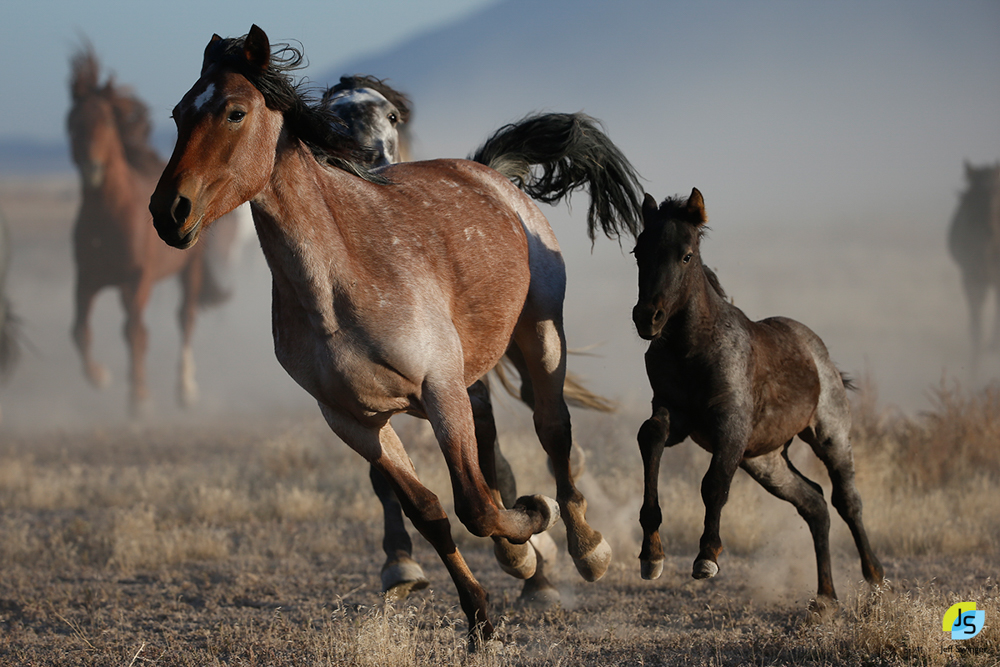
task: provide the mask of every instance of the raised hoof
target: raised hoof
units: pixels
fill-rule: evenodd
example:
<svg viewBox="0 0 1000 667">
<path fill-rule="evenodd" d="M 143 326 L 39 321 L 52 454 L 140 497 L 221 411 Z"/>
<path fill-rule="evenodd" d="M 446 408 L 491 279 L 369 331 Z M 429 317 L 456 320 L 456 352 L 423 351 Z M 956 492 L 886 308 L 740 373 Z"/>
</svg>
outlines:
<svg viewBox="0 0 1000 667">
<path fill-rule="evenodd" d="M 606 572 L 610 564 L 612 557 L 612 550 L 608 542 L 602 536 L 600 541 L 596 547 L 583 557 L 573 559 L 578 571 L 585 580 L 589 582 L 595 582 L 602 578 Z"/>
<path fill-rule="evenodd" d="M 664 559 L 659 559 L 657 560 L 641 560 L 641 577 L 645 580 L 654 580 L 659 578 L 662 574 L 664 567 Z"/>
<path fill-rule="evenodd" d="M 382 568 L 381 577 L 382 589 L 387 600 L 401 600 L 406 598 L 410 593 L 424 589 L 429 585 L 429 581 L 424 574 L 421 567 L 414 561 L 407 559 L 388 563 Z"/>
<path fill-rule="evenodd" d="M 544 532 L 532 536 L 528 542 L 535 551 L 537 559 L 543 563 L 548 565 L 554 563 L 557 557 L 558 551 L 558 547 L 548 532 Z"/>
<path fill-rule="evenodd" d="M 718 573 L 719 569 L 718 564 L 712 561 L 704 559 L 700 559 L 695 561 L 692 573 L 693 578 L 698 579 L 705 579 L 714 577 Z"/>
<path fill-rule="evenodd" d="M 535 550 L 527 543 L 519 545 L 512 544 L 507 539 L 497 538 L 494 542 L 494 552 L 497 562 L 505 573 L 519 579 L 528 579 L 535 574 L 537 562 Z"/>
<path fill-rule="evenodd" d="M 561 603 L 561 596 L 557 589 L 550 584 L 539 587 L 532 586 L 530 583 L 526 583 L 516 603 L 519 607 L 544 610 L 558 607 Z"/>
<path fill-rule="evenodd" d="M 540 513 L 543 519 L 543 527 L 535 533 L 542 533 L 552 528 L 558 521 L 560 517 L 560 511 L 558 503 L 554 499 L 539 494 L 531 496 L 523 496 L 517 500 L 514 507 L 530 511 L 534 510 Z"/>
</svg>

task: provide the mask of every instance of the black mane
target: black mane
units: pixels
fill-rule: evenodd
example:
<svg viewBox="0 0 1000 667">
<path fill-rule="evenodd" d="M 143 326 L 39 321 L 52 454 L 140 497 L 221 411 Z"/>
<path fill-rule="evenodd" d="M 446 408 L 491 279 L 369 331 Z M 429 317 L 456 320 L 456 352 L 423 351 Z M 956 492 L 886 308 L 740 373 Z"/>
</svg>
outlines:
<svg viewBox="0 0 1000 667">
<path fill-rule="evenodd" d="M 293 82 L 290 73 L 303 67 L 304 56 L 301 50 L 286 44 L 278 44 L 273 47 L 271 57 L 267 65 L 261 69 L 253 67 L 245 57 L 244 46 L 247 35 L 237 38 L 220 39 L 211 43 L 206 50 L 202 75 L 212 66 L 220 65 L 242 75 L 255 86 L 264 98 L 266 106 L 283 114 L 286 128 L 309 149 L 317 160 L 353 174 L 371 182 L 382 183 L 386 180 L 366 168 L 367 149 L 359 145 L 348 132 L 342 131 L 343 123 L 337 116 L 321 106 L 306 89 L 303 81 Z"/>
</svg>

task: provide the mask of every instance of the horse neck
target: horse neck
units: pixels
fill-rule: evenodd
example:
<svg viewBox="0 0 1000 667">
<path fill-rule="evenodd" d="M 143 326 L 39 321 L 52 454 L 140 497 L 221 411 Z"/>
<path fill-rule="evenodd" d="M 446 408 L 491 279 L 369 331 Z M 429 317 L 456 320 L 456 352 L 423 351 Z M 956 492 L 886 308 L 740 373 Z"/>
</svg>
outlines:
<svg viewBox="0 0 1000 667">
<path fill-rule="evenodd" d="M 691 291 L 684 305 L 669 319 L 659 340 L 672 347 L 678 347 L 687 351 L 715 345 L 714 326 L 728 304 L 712 285 L 706 272 L 702 267 L 693 267 L 699 272 L 692 281 Z"/>
<path fill-rule="evenodd" d="M 279 145 L 271 175 L 264 187 L 251 201 L 255 213 L 254 220 L 263 251 L 276 281 L 298 289 L 335 288 L 334 282 L 350 282 L 355 279 L 352 262 L 348 261 L 349 244 L 341 227 L 342 222 L 351 218 L 351 194 L 362 181 L 338 169 L 322 166 L 300 142 L 282 140 Z"/>
</svg>

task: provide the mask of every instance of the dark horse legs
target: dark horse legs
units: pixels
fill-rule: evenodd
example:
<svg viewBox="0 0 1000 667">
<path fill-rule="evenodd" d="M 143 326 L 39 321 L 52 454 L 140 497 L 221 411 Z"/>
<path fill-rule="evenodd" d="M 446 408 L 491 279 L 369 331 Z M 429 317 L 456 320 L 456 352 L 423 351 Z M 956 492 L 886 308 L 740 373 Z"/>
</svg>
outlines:
<svg viewBox="0 0 1000 667">
<path fill-rule="evenodd" d="M 385 478 L 372 466 L 370 476 L 374 490 L 383 508 L 384 530 L 383 549 L 387 557 L 381 572 L 382 590 L 392 599 L 405 598 L 410 592 L 424 589 L 429 583 L 420 565 L 412 559 L 412 542 L 407 532 L 399 502 Z M 469 391 L 476 427 L 476 439 L 480 449 L 480 465 L 490 487 L 496 490 L 494 501 L 505 507 L 513 506 L 516 498 L 516 483 L 509 465 L 499 448 L 488 387 L 484 382 L 477 382 Z M 543 534 L 531 538 L 532 548 L 528 550 L 522 545 L 513 545 L 500 537 L 495 540 L 498 561 L 509 574 L 526 580 L 521 596 L 523 600 L 552 601 L 559 596 L 544 574 L 544 560 L 534 547 L 534 542 L 548 538 Z"/>
</svg>

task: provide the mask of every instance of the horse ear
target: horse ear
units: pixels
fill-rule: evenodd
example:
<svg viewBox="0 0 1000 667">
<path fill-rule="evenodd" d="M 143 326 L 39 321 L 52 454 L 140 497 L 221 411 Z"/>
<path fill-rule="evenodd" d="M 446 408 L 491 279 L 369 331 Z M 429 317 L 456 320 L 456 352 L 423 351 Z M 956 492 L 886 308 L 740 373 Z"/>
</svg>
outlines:
<svg viewBox="0 0 1000 667">
<path fill-rule="evenodd" d="M 644 226 L 652 219 L 652 216 L 656 214 L 658 210 L 658 206 L 654 197 L 648 193 L 645 193 L 645 195 L 642 206 L 642 214 Z"/>
<path fill-rule="evenodd" d="M 223 39 L 218 34 L 214 34 L 205 48 L 203 56 L 203 64 L 201 74 L 204 75 L 213 59 L 212 54 L 215 48 Z"/>
<path fill-rule="evenodd" d="M 253 24 L 248 34 L 244 43 L 244 54 L 247 61 L 251 66 L 260 71 L 266 69 L 270 61 L 271 53 L 269 41 L 265 32 L 257 25 Z"/>
<path fill-rule="evenodd" d="M 693 188 L 686 206 L 687 210 L 691 217 L 691 221 L 698 225 L 703 224 L 707 222 L 707 217 L 705 210 L 703 196 L 697 188 Z"/>
</svg>

